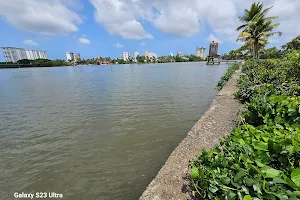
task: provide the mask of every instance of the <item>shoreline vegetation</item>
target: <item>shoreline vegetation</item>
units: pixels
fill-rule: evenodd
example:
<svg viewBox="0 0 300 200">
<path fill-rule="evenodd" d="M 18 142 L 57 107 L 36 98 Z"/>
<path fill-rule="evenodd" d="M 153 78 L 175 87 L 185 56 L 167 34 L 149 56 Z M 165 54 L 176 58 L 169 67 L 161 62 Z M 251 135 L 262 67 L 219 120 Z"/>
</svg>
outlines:
<svg viewBox="0 0 300 200">
<path fill-rule="evenodd" d="M 280 52 L 279 58 L 274 59 L 259 59 L 260 55 L 268 41 L 268 38 L 276 34 L 280 36 L 281 32 L 273 32 L 280 24 L 273 24 L 272 20 L 276 19 L 276 16 L 265 16 L 272 7 L 264 9 L 262 3 L 253 3 L 250 10 L 246 9 L 244 15 L 239 18 L 244 24 L 236 29 L 242 31 L 237 40 L 245 42 L 243 48 L 247 48 L 253 52 L 254 59 L 248 60 L 242 65 L 242 74 L 237 82 L 237 90 L 234 95 L 243 104 L 243 108 L 240 115 L 241 121 L 231 132 L 216 145 L 209 150 L 203 149 L 201 154 L 191 161 L 189 165 L 190 184 L 192 185 L 191 197 L 195 199 L 234 200 L 269 200 L 286 199 L 293 200 L 300 199 L 300 44 L 300 35 L 284 46 L 285 50 Z M 217 89 L 221 88 L 229 78 L 233 69 L 229 68 L 218 84 Z"/>
<path fill-rule="evenodd" d="M 235 72 L 237 70 L 240 68 L 240 63 L 237 64 L 236 62 L 233 66 L 229 67 L 226 73 L 221 77 L 219 82 L 217 84 L 216 89 L 219 91 L 223 88 L 226 83 L 232 78 L 232 76 Z"/>
<path fill-rule="evenodd" d="M 219 200 L 224 199 L 233 200 L 238 199 L 245 200 L 256 199 L 254 200 L 265 199 L 299 199 L 300 195 L 300 99 L 300 51 L 290 51 L 285 58 L 276 60 L 250 60 L 245 62 L 242 66 L 243 75 L 240 76 L 237 85 L 238 89 L 235 95 L 244 105 L 241 115 L 241 124 L 232 130 L 228 136 L 221 140 L 221 142 L 210 150 L 203 150 L 200 156 L 193 160 L 189 165 L 191 181 L 193 187 L 192 196 L 196 199 L 214 199 Z"/>
<path fill-rule="evenodd" d="M 157 59 L 155 58 L 150 58 L 143 56 L 137 56 L 137 62 L 132 61 L 134 60 L 126 61 L 125 61 L 121 59 L 112 59 L 109 57 L 102 58 L 102 57 L 95 58 L 89 59 L 79 59 L 75 62 L 70 62 L 65 60 L 59 59 L 54 60 L 44 59 L 29 60 L 27 59 L 20 60 L 16 63 L 14 63 L 0 62 L 0 68 L 15 68 L 38 67 L 48 67 L 71 66 L 82 66 L 97 65 L 104 66 L 108 65 L 129 64 L 145 64 L 162 63 L 185 62 L 201 62 L 206 60 L 202 59 L 201 58 L 191 54 L 192 55 L 186 55 L 182 57 L 176 56 L 162 56 Z"/>
</svg>

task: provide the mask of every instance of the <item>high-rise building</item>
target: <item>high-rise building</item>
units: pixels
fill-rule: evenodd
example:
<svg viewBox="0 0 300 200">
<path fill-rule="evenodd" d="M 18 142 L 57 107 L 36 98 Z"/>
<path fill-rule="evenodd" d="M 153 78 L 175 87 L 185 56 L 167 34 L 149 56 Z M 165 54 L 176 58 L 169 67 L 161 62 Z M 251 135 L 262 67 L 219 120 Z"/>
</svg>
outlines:
<svg viewBox="0 0 300 200">
<path fill-rule="evenodd" d="M 133 56 L 134 62 L 138 62 L 137 59 L 138 54 L 139 56 L 138 52 L 133 52 Z"/>
<path fill-rule="evenodd" d="M 75 63 L 79 58 L 80 60 L 80 53 L 74 53 L 73 55 Z"/>
<path fill-rule="evenodd" d="M 209 54 L 209 56 L 212 57 L 217 57 L 218 55 L 218 43 L 213 41 L 210 43 Z"/>
<path fill-rule="evenodd" d="M 66 56 L 68 61 L 73 61 L 74 59 L 74 54 L 71 52 L 66 52 Z"/>
<path fill-rule="evenodd" d="M 123 59 L 125 61 L 129 61 L 130 57 L 130 53 L 128 52 L 122 52 L 121 55 L 121 59 Z"/>
<path fill-rule="evenodd" d="M 177 52 L 177 55 L 175 56 L 181 57 L 182 55 L 182 53 L 181 52 Z"/>
<path fill-rule="evenodd" d="M 1 47 L 3 55 L 7 63 L 8 62 L 12 62 L 16 63 L 18 60 L 27 59 L 26 50 L 22 48 L 8 47 Z"/>
<path fill-rule="evenodd" d="M 174 57 L 173 56 L 173 53 L 171 51 L 169 55 L 170 56 Z"/>
<path fill-rule="evenodd" d="M 204 59 L 206 58 L 205 52 L 206 48 L 202 47 L 201 48 L 197 48 L 196 51 L 196 56 L 201 58 Z"/>
</svg>

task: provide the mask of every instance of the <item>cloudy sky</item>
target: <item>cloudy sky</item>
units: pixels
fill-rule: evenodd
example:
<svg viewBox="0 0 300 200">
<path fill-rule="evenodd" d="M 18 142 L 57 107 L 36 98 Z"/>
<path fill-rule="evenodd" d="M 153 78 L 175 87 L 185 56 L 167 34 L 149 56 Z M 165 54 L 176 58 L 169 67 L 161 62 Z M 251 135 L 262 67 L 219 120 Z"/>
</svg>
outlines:
<svg viewBox="0 0 300 200">
<path fill-rule="evenodd" d="M 236 41 L 237 33 L 235 29 L 239 24 L 237 17 L 253 3 L 249 0 L 120 0 L 4 0 L 0 0 L 0 46 L 7 46 L 22 47 L 28 49 L 39 49 L 46 50 L 50 59 L 65 58 L 65 51 L 79 52 L 85 58 L 101 56 L 120 57 L 121 51 L 137 51 L 141 54 L 146 50 L 155 52 L 159 55 L 165 55 L 179 51 L 185 54 L 195 53 L 196 46 L 208 47 L 209 41 L 215 40 L 220 42 L 220 53 L 225 53 L 240 46 Z M 280 46 L 299 34 L 300 0 L 260 0 L 267 6 L 274 6 L 269 15 L 279 15 L 278 21 L 282 23 L 278 30 L 283 31 L 283 36 L 279 38 L 273 38 L 271 46 Z M 2 53 L 0 61 L 4 60 Z"/>
</svg>

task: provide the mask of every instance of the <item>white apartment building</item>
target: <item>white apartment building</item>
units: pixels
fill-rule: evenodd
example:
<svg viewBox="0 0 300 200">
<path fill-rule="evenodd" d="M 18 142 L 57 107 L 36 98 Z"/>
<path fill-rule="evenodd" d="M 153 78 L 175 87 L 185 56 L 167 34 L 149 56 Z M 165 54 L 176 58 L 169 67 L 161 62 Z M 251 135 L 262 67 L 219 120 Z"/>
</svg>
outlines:
<svg viewBox="0 0 300 200">
<path fill-rule="evenodd" d="M 46 51 L 41 51 L 40 49 L 39 53 L 39 57 L 43 59 L 48 59 L 48 56 Z"/>
<path fill-rule="evenodd" d="M 48 59 L 47 53 L 46 51 L 34 50 L 26 50 L 27 59 L 31 60 L 42 59 Z"/>
<path fill-rule="evenodd" d="M 169 55 L 170 56 L 174 57 L 173 56 L 173 53 L 171 51 Z"/>
<path fill-rule="evenodd" d="M 156 58 L 157 59 L 158 58 L 157 54 L 156 54 L 152 52 L 145 51 L 144 56 L 150 58 Z"/>
<path fill-rule="evenodd" d="M 19 60 L 26 59 L 33 60 L 41 58 L 42 59 L 48 59 L 46 51 L 34 50 L 26 50 L 22 48 L 8 47 L 1 47 L 4 57 L 6 60 L 6 62 L 12 62 L 16 63 Z"/>
<path fill-rule="evenodd" d="M 138 52 L 133 52 L 133 56 L 134 62 L 138 62 L 137 59 L 138 54 L 139 56 Z"/>
<path fill-rule="evenodd" d="M 74 53 L 73 56 L 75 61 L 78 61 L 76 60 L 80 59 L 80 53 Z"/>
<path fill-rule="evenodd" d="M 125 60 L 123 61 L 128 61 L 130 58 L 130 53 L 128 52 L 122 52 L 121 55 L 121 59 Z"/>
<path fill-rule="evenodd" d="M 67 61 L 72 60 L 70 61 L 74 60 L 74 54 L 71 52 L 66 52 Z"/>
<path fill-rule="evenodd" d="M 16 63 L 18 60 L 27 59 L 26 50 L 22 48 L 8 47 L 1 47 L 3 55 L 6 61 L 7 62 L 11 62 Z"/>
<path fill-rule="evenodd" d="M 181 52 L 177 52 L 177 55 L 175 56 L 182 57 L 182 53 Z"/>
<path fill-rule="evenodd" d="M 206 58 L 205 52 L 206 48 L 202 47 L 201 48 L 197 48 L 196 51 L 196 56 L 201 58 L 204 59 Z"/>
</svg>

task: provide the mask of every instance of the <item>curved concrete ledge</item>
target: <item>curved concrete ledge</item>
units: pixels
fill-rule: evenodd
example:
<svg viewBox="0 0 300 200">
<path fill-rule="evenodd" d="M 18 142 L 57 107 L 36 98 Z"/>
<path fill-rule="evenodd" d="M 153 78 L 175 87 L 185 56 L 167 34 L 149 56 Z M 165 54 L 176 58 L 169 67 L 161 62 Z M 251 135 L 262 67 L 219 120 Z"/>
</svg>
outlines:
<svg viewBox="0 0 300 200">
<path fill-rule="evenodd" d="M 238 121 L 238 114 L 242 106 L 237 99 L 234 98 L 233 93 L 237 90 L 236 86 L 237 80 L 241 73 L 241 71 L 239 70 L 234 73 L 232 78 L 217 95 L 208 109 L 204 114 L 188 133 L 187 136 L 171 154 L 163 167 L 149 185 L 140 198 L 140 200 L 176 200 L 189 199 L 190 197 L 188 192 L 184 191 L 183 187 L 187 181 L 183 178 L 187 176 L 189 161 L 195 159 L 195 156 L 200 154 L 203 148 L 209 149 L 218 144 L 220 139 L 230 132 L 236 125 Z"/>
</svg>

